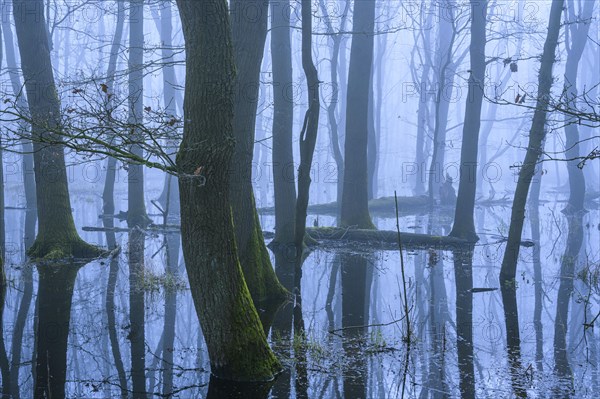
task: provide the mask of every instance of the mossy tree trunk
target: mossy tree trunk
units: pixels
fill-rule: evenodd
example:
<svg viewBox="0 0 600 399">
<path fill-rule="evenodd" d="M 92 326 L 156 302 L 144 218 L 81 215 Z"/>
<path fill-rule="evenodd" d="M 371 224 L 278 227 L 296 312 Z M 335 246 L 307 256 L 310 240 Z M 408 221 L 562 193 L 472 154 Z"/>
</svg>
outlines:
<svg viewBox="0 0 600 399">
<path fill-rule="evenodd" d="M 60 104 L 54 80 L 44 16 L 43 0 L 14 0 L 14 17 L 20 52 L 22 68 L 31 117 L 33 121 L 32 132 L 34 143 L 34 156 L 38 221 L 38 232 L 35 242 L 29 251 L 29 255 L 36 258 L 93 257 L 99 255 L 99 249 L 82 241 L 76 230 L 71 209 L 63 147 L 60 143 L 61 137 L 57 132 L 60 128 Z M 41 144 L 40 140 L 48 140 L 55 144 Z"/>
<path fill-rule="evenodd" d="M 128 120 L 131 126 L 130 136 L 134 143 L 131 146 L 131 152 L 137 156 L 143 157 L 143 150 L 140 144 L 134 142 L 140 139 L 139 125 L 143 123 L 143 81 L 144 35 L 144 9 L 143 0 L 131 0 L 129 11 L 129 35 L 128 84 L 129 90 L 128 99 L 129 115 Z M 144 169 L 142 164 L 128 164 L 128 206 L 127 221 L 129 226 L 146 226 L 150 221 L 146 212 L 144 189 Z"/>
<path fill-rule="evenodd" d="M 358 228 L 374 228 L 368 209 L 367 154 L 369 105 L 374 45 L 375 0 L 363 0 L 354 3 L 353 24 L 353 33 L 351 48 L 348 81 L 346 120 L 346 131 L 344 161 L 344 182 L 341 205 L 340 227 L 354 226 Z"/>
<path fill-rule="evenodd" d="M 460 178 L 457 201 L 460 205 L 455 207 L 455 214 L 453 227 L 450 236 L 461 238 L 476 242 L 479 238 L 475 232 L 474 215 L 478 150 L 478 144 L 481 121 L 481 112 L 483 100 L 486 65 L 485 55 L 486 35 L 487 1 L 471 0 L 471 39 L 469 51 L 470 57 L 470 73 L 468 83 L 468 93 L 466 101 L 461 149 Z"/>
<path fill-rule="evenodd" d="M 272 155 L 275 213 L 275 237 L 273 241 L 279 244 L 288 245 L 294 243 L 295 223 L 296 192 L 295 181 L 295 169 L 293 157 L 293 117 L 294 105 L 292 93 L 293 83 L 292 54 L 290 33 L 290 12 L 289 1 L 282 2 L 277 0 L 271 0 L 271 48 L 273 83 L 273 100 Z"/>
<path fill-rule="evenodd" d="M 234 148 L 233 128 L 233 85 L 235 70 L 228 10 L 226 0 L 203 2 L 178 0 L 186 48 L 186 78 L 184 108 L 184 130 L 182 143 L 177 158 L 181 204 L 182 232 L 182 244 L 192 295 L 209 353 L 212 373 L 224 379 L 243 381 L 271 380 L 281 366 L 270 349 L 242 273 L 236 249 L 229 193 L 229 167 Z"/>
<path fill-rule="evenodd" d="M 239 258 L 248 288 L 255 303 L 286 297 L 286 291 L 279 283 L 272 266 L 264 240 L 256 209 L 252 183 L 252 165 L 255 135 L 256 115 L 259 95 L 260 77 L 260 68 L 266 39 L 268 16 L 268 3 L 261 0 L 233 0 L 231 4 L 232 36 L 236 69 L 236 79 L 234 89 L 234 107 L 233 130 L 235 144 L 231 167 L 230 197 L 232 205 L 236 242 Z"/>
</svg>

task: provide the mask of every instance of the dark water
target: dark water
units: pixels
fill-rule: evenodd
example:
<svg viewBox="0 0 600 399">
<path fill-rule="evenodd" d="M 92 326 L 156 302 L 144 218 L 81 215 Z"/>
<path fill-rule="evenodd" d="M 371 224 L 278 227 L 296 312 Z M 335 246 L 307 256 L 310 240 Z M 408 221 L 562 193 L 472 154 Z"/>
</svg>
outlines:
<svg viewBox="0 0 600 399">
<path fill-rule="evenodd" d="M 507 349 L 506 316 L 501 290 L 478 292 L 482 288 L 499 288 L 498 275 L 504 247 L 499 238 L 508 232 L 509 208 L 477 208 L 476 221 L 481 240 L 470 255 L 434 250 L 407 250 L 405 256 L 411 332 L 408 346 L 399 255 L 397 251 L 379 251 L 368 245 L 317 249 L 305 260 L 301 282 L 302 317 L 291 303 L 283 305 L 275 315 L 263 315 L 270 320 L 270 341 L 286 368 L 270 386 L 238 386 L 211 381 L 205 347 L 187 284 L 178 235 L 116 233 L 114 238 L 123 251 L 114 261 L 71 266 L 65 271 L 25 263 L 26 211 L 6 210 L 8 288 L 4 313 L 3 338 L 12 366 L 12 393 L 32 398 L 35 378 L 41 378 L 34 361 L 45 356 L 34 351 L 34 338 L 37 333 L 50 368 L 53 360 L 66 356 L 67 370 L 53 370 L 47 381 L 58 384 L 63 371 L 66 397 L 130 397 L 140 389 L 155 397 L 392 398 L 447 398 L 472 396 L 490 398 L 571 396 L 579 398 L 598 397 L 598 327 L 590 327 L 599 310 L 600 238 L 598 207 L 583 216 L 584 242 L 577 262 L 564 349 L 554 346 L 555 317 L 560 270 L 568 229 L 561 202 L 540 205 L 540 255 L 537 263 L 533 248 L 522 248 L 516 292 L 516 319 L 508 319 L 520 334 L 519 350 Z M 99 198 L 80 194 L 73 201 L 77 226 L 102 226 Z M 401 221 L 402 230 L 443 234 L 448 226 L 447 215 L 404 216 Z M 292 264 L 284 257 L 271 256 L 282 283 L 293 286 Z M 111 238 L 102 232 L 82 232 L 84 239 L 107 247 Z M 556 350 L 565 350 L 571 372 L 555 367 Z M 378 228 L 394 229 L 394 219 L 375 217 Z M 272 230 L 272 217 L 261 216 L 265 230 Z M 527 220 L 523 238 L 532 238 L 532 224 Z M 334 224 L 333 218 L 320 216 L 320 225 Z M 306 334 L 298 333 L 302 323 Z"/>
</svg>

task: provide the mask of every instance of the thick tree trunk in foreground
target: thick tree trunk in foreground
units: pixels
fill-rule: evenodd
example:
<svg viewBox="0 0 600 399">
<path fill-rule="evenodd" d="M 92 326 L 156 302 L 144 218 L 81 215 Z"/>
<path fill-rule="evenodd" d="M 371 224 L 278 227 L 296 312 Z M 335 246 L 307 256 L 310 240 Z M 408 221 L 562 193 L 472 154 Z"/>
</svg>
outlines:
<svg viewBox="0 0 600 399">
<path fill-rule="evenodd" d="M 264 240 L 256 209 L 251 176 L 255 134 L 256 116 L 259 95 L 260 77 L 260 68 L 266 39 L 268 16 L 268 3 L 261 0 L 233 0 L 231 4 L 232 32 L 235 64 L 237 73 L 234 94 L 234 109 L 233 130 L 235 145 L 231 166 L 230 198 L 232 203 L 233 219 L 238 254 L 246 282 L 255 303 L 286 297 L 286 290 L 278 283 Z M 257 16 L 251 16 L 255 11 Z"/>
<path fill-rule="evenodd" d="M 368 209 L 367 158 L 368 124 L 368 107 L 371 82 L 374 40 L 375 0 L 355 1 L 353 21 L 353 29 L 355 33 L 352 38 L 348 83 L 346 122 L 344 181 L 341 206 L 341 227 L 354 226 L 360 228 L 374 228 Z"/>
<path fill-rule="evenodd" d="M 483 99 L 486 64 L 485 56 L 486 34 L 487 1 L 471 0 L 471 24 L 470 65 L 471 72 L 468 83 L 468 91 L 462 138 L 460 172 L 460 180 L 457 198 L 457 205 L 455 209 L 454 225 L 449 235 L 462 238 L 476 242 L 479 238 L 475 232 L 474 215 L 475 198 L 479 132 L 481 123 L 481 111 Z"/>
<path fill-rule="evenodd" d="M 544 46 L 538 80 L 538 92 L 535 111 L 529 135 L 529 141 L 525 158 L 520 170 L 513 201 L 508 239 L 502 263 L 500 278 L 500 285 L 514 284 L 522 234 L 522 230 L 525 216 L 525 207 L 532 178 L 538 161 L 542 152 L 542 145 L 546 134 L 545 129 L 548 99 L 553 82 L 552 72 L 560 28 L 561 18 L 564 0 L 553 0 L 549 20 L 547 37 Z"/>
<path fill-rule="evenodd" d="M 307 82 L 308 96 L 308 106 L 299 140 L 300 152 L 300 165 L 298 171 L 298 197 L 296 205 L 295 240 L 297 255 L 297 269 L 301 267 L 301 257 L 305 234 L 307 210 L 309 199 L 309 191 L 311 182 L 310 173 L 318 131 L 320 107 L 318 74 L 312 58 L 312 23 L 311 2 L 307 0 L 302 0 L 302 63 Z"/>
<path fill-rule="evenodd" d="M 270 380 L 281 367 L 270 349 L 242 273 L 237 254 L 229 195 L 229 168 L 234 147 L 232 126 L 233 114 L 233 84 L 235 73 L 229 18 L 226 1 L 197 2 L 178 0 L 186 47 L 186 79 L 184 109 L 184 134 L 177 161 L 180 172 L 179 183 L 181 208 L 183 251 L 193 299 L 208 349 L 213 374 L 224 379 L 243 381 Z"/>
<path fill-rule="evenodd" d="M 131 152 L 137 156 L 143 157 L 143 150 L 140 144 L 136 144 L 135 140 L 141 140 L 139 129 L 139 125 L 143 124 L 143 79 L 144 35 L 143 0 L 131 0 L 129 11 L 129 57 L 128 64 L 129 92 L 128 99 L 129 115 L 128 120 L 132 127 L 130 132 L 131 138 L 134 142 L 131 146 Z M 128 210 L 127 219 L 129 227 L 146 225 L 149 221 L 146 211 L 144 187 L 144 172 L 143 165 L 130 163 L 128 167 Z"/>
<path fill-rule="evenodd" d="M 296 192 L 295 181 L 295 169 L 293 161 L 293 113 L 294 105 L 292 93 L 293 87 L 293 77 L 290 30 L 290 11 L 289 2 L 281 2 L 277 0 L 271 0 L 271 48 L 273 83 L 273 103 L 272 152 L 275 216 L 275 235 L 274 242 L 282 244 L 290 244 L 294 243 L 295 223 Z"/>
<path fill-rule="evenodd" d="M 99 250 L 83 241 L 76 231 L 71 210 L 63 147 L 59 144 L 42 144 L 34 143 L 34 155 L 38 221 L 38 233 L 35 242 L 29 251 L 29 255 L 36 258 L 93 257 L 99 255 Z M 21 58 L 21 62 L 31 117 L 33 121 L 32 131 L 34 140 L 47 139 L 55 142 L 60 140 L 60 136 L 55 133 L 60 127 L 60 105 L 54 81 L 46 30 L 44 26 L 43 0 L 14 0 L 14 17 Z"/>
</svg>

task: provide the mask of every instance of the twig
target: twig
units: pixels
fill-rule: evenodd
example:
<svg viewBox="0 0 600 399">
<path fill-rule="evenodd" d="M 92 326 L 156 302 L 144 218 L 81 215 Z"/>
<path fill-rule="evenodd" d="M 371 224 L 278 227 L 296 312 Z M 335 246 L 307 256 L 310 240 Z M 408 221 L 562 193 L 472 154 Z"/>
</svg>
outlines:
<svg viewBox="0 0 600 399">
<path fill-rule="evenodd" d="M 407 333 L 406 340 L 410 348 L 411 337 L 410 322 L 408 303 L 407 296 L 407 291 L 405 273 L 405 269 L 403 256 L 402 249 L 402 243 L 399 224 L 399 216 L 397 196 L 396 191 L 394 191 L 395 206 L 396 216 L 396 224 L 400 257 L 402 279 L 403 285 L 404 307 L 406 321 Z"/>
</svg>

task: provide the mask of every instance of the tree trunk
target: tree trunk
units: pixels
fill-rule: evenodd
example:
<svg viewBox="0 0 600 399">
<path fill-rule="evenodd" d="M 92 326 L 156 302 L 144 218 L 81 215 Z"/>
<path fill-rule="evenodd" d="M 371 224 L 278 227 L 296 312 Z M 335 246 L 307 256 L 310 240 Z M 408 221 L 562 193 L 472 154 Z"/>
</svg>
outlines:
<svg viewBox="0 0 600 399">
<path fill-rule="evenodd" d="M 5 50 L 7 70 L 14 96 L 18 96 L 16 100 L 17 108 L 23 112 L 27 109 L 28 105 L 22 90 L 22 86 L 19 75 L 14 45 L 10 15 L 12 11 L 11 3 L 2 2 L 3 9 L 1 24 Z M 36 202 L 36 192 L 34 174 L 33 147 L 28 130 L 29 126 L 24 122 L 20 120 L 19 125 L 20 138 L 22 149 L 22 171 L 26 204 L 27 209 L 35 209 L 37 205 Z"/>
<path fill-rule="evenodd" d="M 560 380 L 557 394 L 566 395 L 573 389 L 573 372 L 569 363 L 566 338 L 568 328 L 569 306 L 573 292 L 575 276 L 575 267 L 579 261 L 580 250 L 584 239 L 583 218 L 584 212 L 585 180 L 582 169 L 578 167 L 579 160 L 567 161 L 567 169 L 569 177 L 570 196 L 564 212 L 568 223 L 568 231 L 565 251 L 561 260 L 560 281 L 557 297 L 554 338 L 554 369 Z M 577 73 L 581 57 L 587 41 L 590 23 L 585 22 L 579 22 L 568 25 L 567 46 L 567 59 L 565 69 L 563 94 L 568 98 L 566 100 L 573 109 L 577 106 Z M 566 158 L 571 159 L 579 157 L 579 132 L 576 120 L 565 114 Z M 570 1 L 567 6 L 569 16 L 577 21 L 587 21 L 591 18 L 594 7 L 594 1 L 585 1 L 579 3 L 582 8 L 579 15 L 575 15 L 574 1 Z"/>
<path fill-rule="evenodd" d="M 345 149 L 344 184 L 341 207 L 341 227 L 354 226 L 360 228 L 374 228 L 368 209 L 367 159 L 368 125 L 368 106 L 372 69 L 374 40 L 375 0 L 365 0 L 354 3 L 353 29 L 354 33 L 352 40 L 348 81 Z"/>
<path fill-rule="evenodd" d="M 247 285 L 255 303 L 284 298 L 287 291 L 280 285 L 274 272 L 264 240 L 256 209 L 251 176 L 255 134 L 256 114 L 259 95 L 260 69 L 266 37 L 268 17 L 268 3 L 260 0 L 234 0 L 231 4 L 232 32 L 235 64 L 237 73 L 234 90 L 234 107 L 233 130 L 235 144 L 231 167 L 230 197 L 232 204 L 234 228 L 239 259 Z M 257 19 L 249 16 L 251 12 L 257 12 Z"/>
<path fill-rule="evenodd" d="M 586 22 L 592 17 L 595 1 L 591 0 L 579 2 L 582 9 L 579 15 L 575 15 L 573 0 L 568 3 L 569 15 L 574 19 L 581 22 L 569 24 L 568 30 L 570 34 L 571 42 L 567 47 L 567 59 L 565 68 L 563 93 L 570 107 L 576 109 L 578 92 L 577 87 L 577 79 L 579 64 L 586 44 L 591 23 Z M 586 187 L 584 174 L 582 169 L 578 167 L 580 154 L 580 137 L 577 119 L 565 114 L 564 122 L 565 126 L 566 146 L 565 157 L 574 160 L 566 162 L 569 179 L 570 195 L 565 212 L 575 214 L 584 210 L 584 202 Z"/>
<path fill-rule="evenodd" d="M 318 74 L 312 58 L 312 13 L 310 0 L 302 0 L 302 63 L 307 83 L 308 105 L 299 139 L 300 155 L 300 163 L 298 171 L 298 197 L 296 205 L 295 236 L 295 242 L 297 254 L 297 268 L 301 267 L 301 261 L 305 234 L 307 210 L 309 199 L 309 191 L 311 182 L 310 173 L 318 131 L 320 107 Z"/>
<path fill-rule="evenodd" d="M 336 194 L 337 210 L 338 218 L 340 215 L 340 206 L 342 199 L 344 175 L 344 161 L 340 146 L 339 132 L 341 131 L 336 114 L 336 109 L 339 109 L 340 89 L 341 80 L 338 77 L 338 70 L 340 63 L 340 50 L 342 42 L 342 35 L 334 35 L 334 28 L 326 6 L 324 0 L 320 0 L 320 5 L 325 23 L 332 42 L 330 49 L 331 59 L 330 72 L 332 93 L 330 102 L 327 106 L 327 114 L 330 127 L 329 129 L 331 145 L 337 173 Z M 351 2 L 346 0 L 344 10 L 341 16 L 339 31 L 343 31 L 345 29 L 348 13 Z"/>
<path fill-rule="evenodd" d="M 144 20 L 143 15 L 144 9 L 143 0 L 131 0 L 129 11 L 129 35 L 128 84 L 129 90 L 128 101 L 129 113 L 128 122 L 131 126 L 130 136 L 133 142 L 130 151 L 138 157 L 143 157 L 143 149 L 137 141 L 141 140 L 140 127 L 143 123 L 143 81 L 144 35 Z M 130 227 L 147 225 L 150 221 L 146 213 L 144 183 L 144 169 L 142 164 L 129 163 L 128 168 L 128 205 L 127 222 Z"/>
<path fill-rule="evenodd" d="M 553 79 L 552 72 L 560 28 L 561 17 L 564 0 L 553 0 L 549 19 L 548 32 L 544 46 L 538 80 L 538 92 L 535 111 L 529 136 L 529 141 L 525 158 L 520 170 L 512 206 L 511 217 L 508 239 L 503 258 L 500 276 L 500 285 L 514 284 L 522 234 L 522 230 L 525 216 L 525 207 L 531 181 L 534 174 L 536 165 L 542 153 L 542 144 L 546 134 L 545 129 L 548 99 L 550 94 Z"/>
<path fill-rule="evenodd" d="M 536 339 L 536 368 L 539 373 L 543 373 L 543 363 L 544 355 L 543 346 L 544 342 L 543 337 L 542 311 L 543 305 L 543 280 L 541 260 L 539 202 L 542 175 L 540 169 L 535 173 L 538 175 L 537 179 L 532 181 L 531 195 L 528 202 L 530 226 L 532 238 L 534 245 L 532 249 L 532 259 L 534 274 L 534 311 L 533 322 Z"/>
<path fill-rule="evenodd" d="M 213 374 L 224 379 L 243 381 L 270 380 L 281 367 L 270 349 L 242 273 L 237 254 L 229 195 L 229 167 L 234 148 L 233 128 L 233 85 L 235 69 L 227 4 L 225 0 L 212 1 L 208 3 L 178 0 L 186 48 L 186 77 L 184 111 L 184 134 L 177 161 L 180 172 L 179 182 L 182 226 L 182 246 L 193 299 L 208 349 Z M 209 5 L 210 18 L 206 13 Z"/>
<path fill-rule="evenodd" d="M 475 232 L 474 217 L 479 132 L 481 121 L 481 111 L 483 99 L 486 64 L 485 56 L 486 34 L 487 1 L 471 0 L 471 21 L 470 66 L 471 70 L 468 83 L 468 89 L 462 139 L 460 173 L 460 178 L 457 201 L 460 205 L 455 207 L 454 224 L 450 235 L 476 242 L 479 238 Z"/>
<path fill-rule="evenodd" d="M 433 14 L 430 10 L 425 21 L 425 27 L 422 32 L 423 51 L 425 55 L 420 77 L 418 82 L 419 102 L 417 113 L 417 130 L 416 143 L 415 166 L 416 171 L 415 178 L 414 195 L 419 196 L 424 195 L 426 191 L 425 187 L 426 177 L 425 172 L 427 157 L 426 145 L 425 145 L 427 134 L 430 101 L 428 97 L 427 88 L 431 85 L 430 76 L 432 68 L 431 55 L 429 55 L 431 48 L 430 28 Z"/>
<path fill-rule="evenodd" d="M 271 48 L 273 83 L 273 103 L 272 152 L 275 216 L 275 237 L 273 241 L 280 244 L 288 245 L 294 243 L 295 223 L 296 192 L 295 181 L 295 169 L 293 157 L 293 116 L 294 104 L 291 91 L 293 87 L 293 73 L 289 22 L 290 18 L 290 8 L 288 2 L 281 3 L 280 1 L 271 0 Z"/>
<path fill-rule="evenodd" d="M 450 103 L 452 102 L 452 95 L 456 65 L 453 59 L 453 52 L 456 35 L 455 18 L 454 11 L 456 7 L 454 0 L 445 0 L 443 6 L 439 8 L 439 12 L 437 17 L 440 22 L 438 29 L 438 45 L 436 57 L 436 68 L 437 86 L 435 90 L 435 123 L 433 135 L 433 148 L 430 166 L 426 173 L 428 177 L 428 192 L 432 205 L 439 197 L 439 191 L 445 176 L 445 164 L 446 130 Z"/>
<path fill-rule="evenodd" d="M 55 142 L 62 140 L 56 131 L 60 129 L 60 106 L 54 81 L 46 30 L 44 25 L 43 4 L 42 0 L 13 0 L 16 31 L 21 55 L 21 61 L 30 112 L 33 123 L 32 130 L 34 143 L 34 155 L 38 221 L 38 233 L 35 242 L 29 251 L 29 255 L 35 258 L 96 257 L 99 253 L 99 249 L 84 242 L 76 231 L 71 210 L 63 146 L 59 144 L 40 144 L 39 139 L 48 139 Z"/>
<path fill-rule="evenodd" d="M 107 93 L 114 93 L 114 83 L 118 56 L 123 34 L 125 15 L 125 11 L 124 2 L 118 2 L 117 17 L 115 31 L 112 42 L 107 70 L 107 80 L 106 84 L 107 88 Z M 115 184 L 117 163 L 116 159 L 112 157 L 108 157 L 106 175 L 102 196 L 103 200 L 103 215 L 111 215 L 115 213 L 114 196 L 114 188 Z M 108 100 L 108 106 L 110 110 L 114 104 L 111 96 Z"/>
<path fill-rule="evenodd" d="M 373 72 L 377 68 L 372 64 L 372 69 L 368 99 L 368 107 L 367 128 L 368 132 L 367 145 L 367 187 L 368 200 L 376 198 L 377 184 L 377 177 L 376 168 L 378 155 L 377 136 L 379 133 L 375 127 L 374 115 L 375 109 L 374 89 L 373 85 L 374 83 Z"/>
<path fill-rule="evenodd" d="M 176 105 L 176 93 L 177 79 L 175 74 L 173 44 L 172 38 L 173 34 L 171 3 L 167 1 L 160 4 L 160 34 L 162 45 L 161 55 L 163 60 L 166 64 L 162 67 L 163 89 L 163 98 L 165 111 L 168 116 L 175 117 L 177 109 Z M 168 217 L 171 215 L 179 215 L 179 192 L 177 186 L 177 181 L 172 175 L 167 173 L 165 176 L 163 191 L 160 196 L 159 200 Z M 175 139 L 168 139 L 166 142 L 166 147 L 165 151 L 169 154 L 172 161 L 175 162 L 175 155 L 178 143 Z"/>
</svg>

